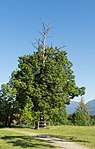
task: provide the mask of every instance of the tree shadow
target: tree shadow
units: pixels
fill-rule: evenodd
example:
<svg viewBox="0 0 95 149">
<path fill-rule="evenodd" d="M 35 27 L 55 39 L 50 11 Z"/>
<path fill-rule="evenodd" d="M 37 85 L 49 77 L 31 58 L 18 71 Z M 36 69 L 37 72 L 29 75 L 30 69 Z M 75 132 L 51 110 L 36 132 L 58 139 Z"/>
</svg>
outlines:
<svg viewBox="0 0 95 149">
<path fill-rule="evenodd" d="M 83 143 L 89 143 L 91 141 L 86 140 L 82 138 L 82 139 L 79 139 L 76 137 L 75 136 L 64 136 L 63 135 L 59 137 L 58 135 L 50 135 L 50 137 L 53 137 L 56 138 L 55 140 L 57 141 L 61 141 L 61 142 L 83 142 Z M 39 138 L 46 138 L 46 137 L 49 137 L 47 135 L 38 135 L 37 137 L 39 137 Z M 59 139 L 57 140 L 57 138 Z M 53 140 L 54 140 L 54 139 Z"/>
<path fill-rule="evenodd" d="M 5 136 L 0 139 L 2 139 L 6 140 L 8 144 L 9 143 L 12 144 L 14 146 L 19 146 L 23 148 L 26 148 L 31 147 L 36 149 L 37 147 L 37 149 L 40 148 L 46 148 L 44 149 L 50 148 L 54 149 L 55 147 L 52 145 L 43 140 L 38 139 L 33 136 Z"/>
</svg>

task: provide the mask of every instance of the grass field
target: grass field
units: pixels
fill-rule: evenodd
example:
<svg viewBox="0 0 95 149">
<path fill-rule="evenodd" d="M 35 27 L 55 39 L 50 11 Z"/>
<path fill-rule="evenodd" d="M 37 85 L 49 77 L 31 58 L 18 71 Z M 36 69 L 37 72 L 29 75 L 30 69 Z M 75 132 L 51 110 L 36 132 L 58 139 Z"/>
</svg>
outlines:
<svg viewBox="0 0 95 149">
<path fill-rule="evenodd" d="M 12 130 L 0 129 L 0 149 L 26 149 L 24 148 L 31 149 L 29 148 L 36 149 L 57 149 L 59 148 L 52 146 L 54 145 L 51 145 L 47 142 L 40 140 L 34 137 L 35 136 L 25 135 L 24 133 L 14 132 L 10 131 Z"/>
<path fill-rule="evenodd" d="M 45 133 L 49 135 L 56 136 L 60 138 L 61 138 L 75 142 L 86 146 L 90 148 L 91 149 L 95 149 L 95 126 L 55 126 L 57 127 L 52 127 L 48 130 L 39 130 L 40 133 Z"/>
<path fill-rule="evenodd" d="M 30 136 L 20 133 L 16 132 L 12 132 L 10 131 L 16 129 L 14 130 L 26 131 L 30 133 L 31 132 L 42 134 L 47 134 L 51 136 L 56 136 L 63 139 L 72 141 L 89 147 L 91 149 L 95 149 L 95 126 L 53 126 L 49 128 L 51 129 L 41 129 L 37 130 L 25 128 L 12 128 L 8 131 L 3 129 L 0 129 L 0 149 L 8 149 L 6 148 L 13 149 L 20 149 L 25 148 L 30 149 L 28 148 L 39 149 L 45 149 L 56 148 L 52 146 L 51 145 L 44 141 L 39 140 L 32 136 Z"/>
</svg>

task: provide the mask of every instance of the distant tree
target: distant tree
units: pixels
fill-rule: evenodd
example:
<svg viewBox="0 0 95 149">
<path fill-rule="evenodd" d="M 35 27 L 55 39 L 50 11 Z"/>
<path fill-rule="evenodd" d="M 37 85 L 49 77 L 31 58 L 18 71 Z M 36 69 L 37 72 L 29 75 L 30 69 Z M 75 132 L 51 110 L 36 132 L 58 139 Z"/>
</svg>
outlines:
<svg viewBox="0 0 95 149">
<path fill-rule="evenodd" d="M 61 120 L 62 118 L 64 122 L 65 112 L 66 114 L 65 104 L 67 104 L 71 101 L 69 100 L 72 99 L 76 96 L 83 95 L 85 92 L 85 88 L 83 87 L 80 88 L 76 86 L 75 79 L 75 77 L 71 68 L 72 68 L 72 63 L 68 60 L 66 51 L 56 47 L 55 48 L 51 47 L 47 47 L 45 43 L 46 42 L 46 38 L 50 27 L 46 27 L 42 22 L 43 28 L 42 34 L 42 39 L 38 40 L 37 52 L 35 52 L 31 55 L 25 55 L 21 57 L 19 57 L 19 61 L 18 68 L 17 70 L 13 72 L 12 77 L 14 88 L 16 88 L 17 92 L 17 96 L 16 97 L 19 102 L 21 107 L 24 108 L 29 98 L 32 101 L 33 105 L 32 110 L 34 111 L 34 115 L 36 115 L 36 117 L 41 117 L 39 116 L 44 115 L 50 119 L 54 118 L 53 119 L 53 121 L 57 120 L 63 121 Z"/>
<path fill-rule="evenodd" d="M 75 125 L 85 125 L 83 126 L 88 125 L 90 124 L 90 115 L 87 107 L 83 100 L 83 97 L 79 103 L 79 106 L 77 108 L 76 113 L 73 114 L 74 121 Z"/>
<path fill-rule="evenodd" d="M 90 123 L 91 125 L 95 125 L 95 115 L 90 115 Z"/>
</svg>

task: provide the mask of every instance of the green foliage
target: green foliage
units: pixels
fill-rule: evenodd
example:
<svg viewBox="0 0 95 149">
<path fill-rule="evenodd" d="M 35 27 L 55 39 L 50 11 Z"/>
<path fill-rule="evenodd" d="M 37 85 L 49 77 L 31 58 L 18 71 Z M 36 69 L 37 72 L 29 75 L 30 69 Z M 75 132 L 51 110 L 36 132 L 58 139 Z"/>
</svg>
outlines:
<svg viewBox="0 0 95 149">
<path fill-rule="evenodd" d="M 12 87 L 10 82 L 6 84 L 2 84 L 0 94 L 0 121 L 3 126 L 10 126 L 10 125 L 12 122 L 13 118 L 13 114 L 18 112 L 19 110 L 18 102 L 16 100 L 16 89 Z"/>
<path fill-rule="evenodd" d="M 38 51 L 31 55 L 25 55 L 21 57 L 19 57 L 19 63 L 18 67 L 19 69 L 13 72 L 12 77 L 14 88 L 16 88 L 17 92 L 17 96 L 16 97 L 22 109 L 26 106 L 27 100 L 27 99 L 31 100 L 33 104 L 32 109 L 34 112 L 34 116 L 44 114 L 54 121 L 62 121 L 63 124 L 64 119 L 64 115 L 66 114 L 65 108 L 65 104 L 68 104 L 73 97 L 84 94 L 85 87 L 79 88 L 77 87 L 75 83 L 75 77 L 72 70 L 71 71 L 72 63 L 68 60 L 66 51 L 59 50 L 56 46 L 56 48 L 49 47 L 45 48 L 44 54 L 44 56 L 42 51 L 38 46 Z M 63 120 L 59 120 L 59 119 L 63 119 Z M 56 119 L 55 117 L 56 114 Z"/>
<path fill-rule="evenodd" d="M 67 115 L 65 105 L 66 104 L 62 105 L 58 108 L 57 107 L 52 109 L 48 115 L 49 115 L 49 118 L 48 118 L 50 121 L 51 125 L 58 125 L 67 124 Z"/>
<path fill-rule="evenodd" d="M 89 112 L 87 108 L 87 107 L 83 101 L 83 100 L 82 98 L 77 109 L 76 113 L 73 114 L 74 120 L 75 125 L 85 125 L 83 126 L 88 125 L 90 124 L 90 117 Z"/>
<path fill-rule="evenodd" d="M 90 119 L 90 123 L 91 125 L 95 125 L 95 115 L 92 116 L 91 114 Z"/>
<path fill-rule="evenodd" d="M 26 104 L 26 105 L 22 111 L 22 113 L 20 119 L 20 123 L 25 124 L 31 123 L 31 122 L 33 119 L 33 110 L 32 109 L 33 105 L 31 101 L 32 100 L 28 100 Z"/>
</svg>

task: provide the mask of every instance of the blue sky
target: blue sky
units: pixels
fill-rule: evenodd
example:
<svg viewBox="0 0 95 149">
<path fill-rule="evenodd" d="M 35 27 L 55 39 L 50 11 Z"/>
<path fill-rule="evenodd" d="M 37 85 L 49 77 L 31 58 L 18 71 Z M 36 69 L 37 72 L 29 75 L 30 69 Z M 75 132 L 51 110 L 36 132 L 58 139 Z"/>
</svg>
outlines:
<svg viewBox="0 0 95 149">
<path fill-rule="evenodd" d="M 76 83 L 79 87 L 84 86 L 86 87 L 86 93 L 84 97 L 86 102 L 90 100 L 95 99 L 95 59 L 94 61 L 95 55 L 95 0 L 0 0 L 0 67 L 1 71 L 0 76 L 0 84 L 8 82 L 10 76 L 12 71 L 16 69 L 18 64 L 18 57 L 27 54 L 31 54 L 35 50 L 31 43 L 35 41 L 35 37 L 36 38 L 40 37 L 38 32 L 41 30 L 41 26 L 40 17 L 46 22 L 52 24 L 52 29 L 47 40 L 47 44 L 51 44 L 55 46 L 59 46 L 65 45 L 64 51 L 66 49 L 68 54 L 68 58 L 73 64 L 73 70 L 76 77 Z"/>
</svg>

